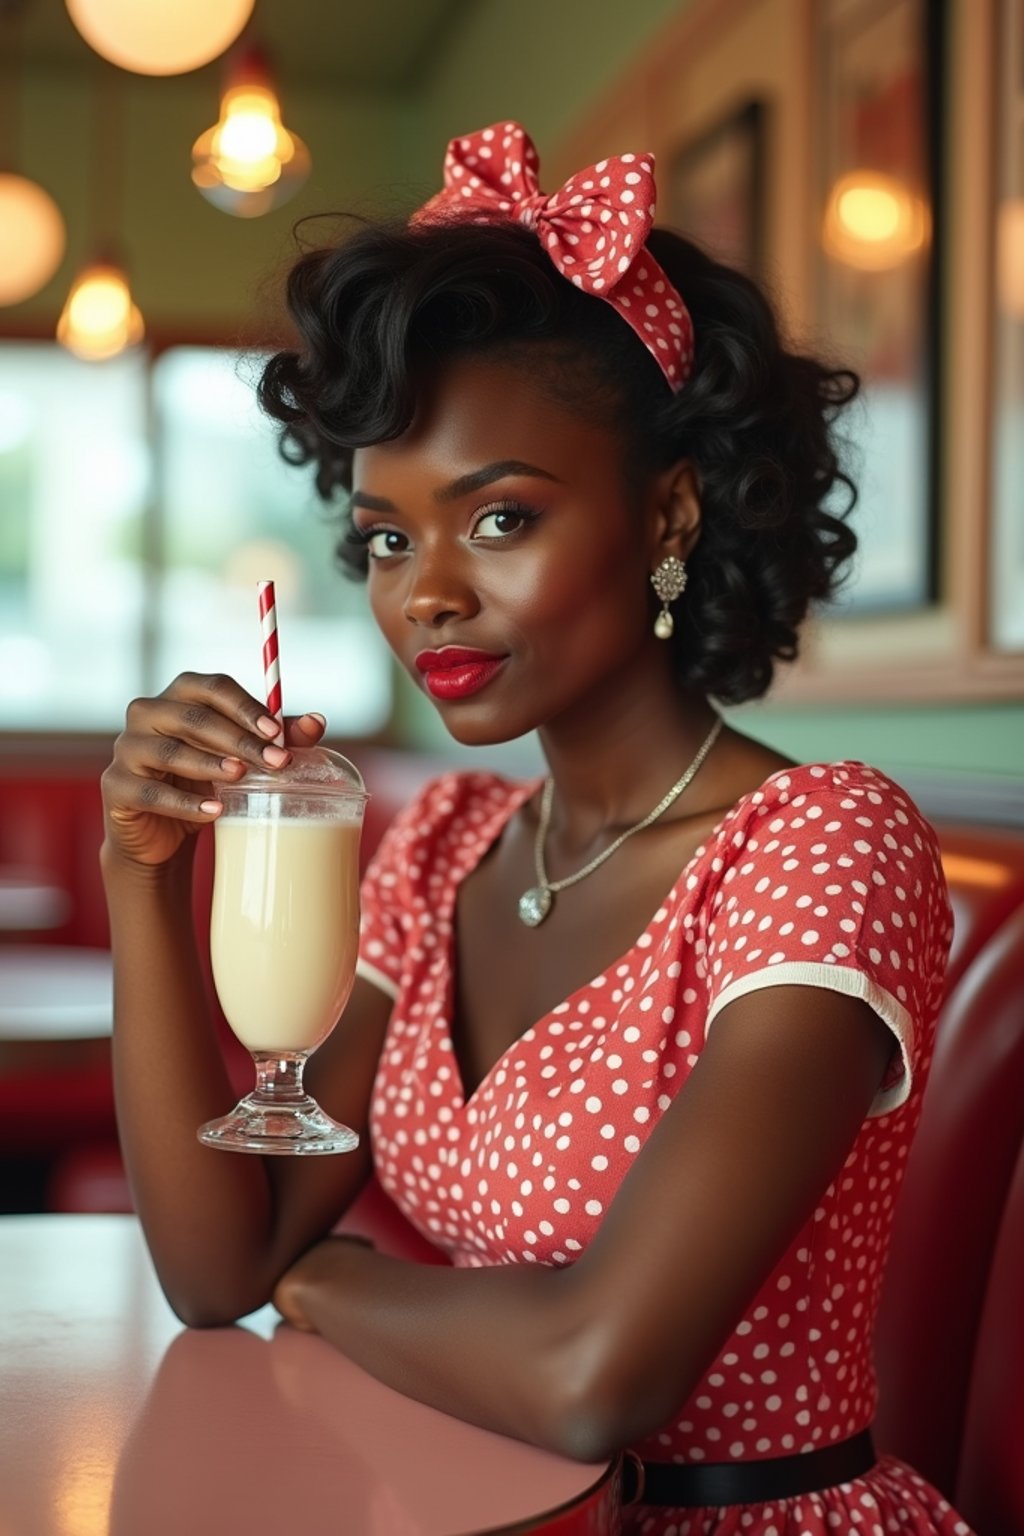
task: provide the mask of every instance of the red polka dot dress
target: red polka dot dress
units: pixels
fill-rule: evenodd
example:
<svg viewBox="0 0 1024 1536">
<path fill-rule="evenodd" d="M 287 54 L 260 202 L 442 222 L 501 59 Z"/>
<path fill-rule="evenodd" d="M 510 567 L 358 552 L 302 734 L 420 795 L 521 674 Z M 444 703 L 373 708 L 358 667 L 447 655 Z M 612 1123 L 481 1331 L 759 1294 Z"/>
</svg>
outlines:
<svg viewBox="0 0 1024 1536">
<path fill-rule="evenodd" d="M 466 1100 L 449 1030 L 453 989 L 453 917 L 458 887 L 538 784 L 514 784 L 489 773 L 452 773 L 430 784 L 387 833 L 364 879 L 360 972 L 395 1000 L 371 1105 L 371 1137 L 378 1179 L 407 1217 L 457 1265 L 570 1264 L 587 1248 L 627 1171 L 694 1067 L 718 1013 L 733 997 L 774 985 L 809 984 L 864 998 L 891 1029 L 899 1048 L 844 1165 L 689 1397 L 660 1431 L 634 1448 L 645 1459 L 682 1463 L 750 1461 L 823 1448 L 870 1426 L 877 1401 L 871 1339 L 893 1212 L 928 1073 L 953 921 L 934 832 L 904 791 L 880 771 L 856 760 L 783 769 L 735 804 L 692 857 L 631 949 L 522 1034 Z M 969 1528 L 933 1487 L 899 1460 L 885 1455 L 867 1475 L 818 1493 L 757 1504 L 670 1510 L 637 1504 L 624 1512 L 624 1531 L 651 1536 L 741 1532 L 748 1536 L 965 1536 Z"/>
</svg>

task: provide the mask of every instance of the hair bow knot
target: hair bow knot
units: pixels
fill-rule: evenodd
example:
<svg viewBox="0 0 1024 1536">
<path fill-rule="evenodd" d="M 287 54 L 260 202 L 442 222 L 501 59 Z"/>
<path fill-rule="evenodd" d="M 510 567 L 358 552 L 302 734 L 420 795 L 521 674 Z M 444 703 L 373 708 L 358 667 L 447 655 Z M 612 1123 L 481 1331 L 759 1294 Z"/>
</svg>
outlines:
<svg viewBox="0 0 1024 1536">
<path fill-rule="evenodd" d="M 639 336 L 662 369 L 673 389 L 681 387 L 693 367 L 693 329 L 688 309 L 660 266 L 645 248 L 654 218 L 657 198 L 653 155 L 628 153 L 607 158 L 575 174 L 552 195 L 539 189 L 539 159 L 534 145 L 520 124 L 507 121 L 449 141 L 444 166 L 444 187 L 412 215 L 412 224 L 454 219 L 485 224 L 506 218 L 534 230 L 556 269 L 579 288 L 612 304 Z"/>
</svg>

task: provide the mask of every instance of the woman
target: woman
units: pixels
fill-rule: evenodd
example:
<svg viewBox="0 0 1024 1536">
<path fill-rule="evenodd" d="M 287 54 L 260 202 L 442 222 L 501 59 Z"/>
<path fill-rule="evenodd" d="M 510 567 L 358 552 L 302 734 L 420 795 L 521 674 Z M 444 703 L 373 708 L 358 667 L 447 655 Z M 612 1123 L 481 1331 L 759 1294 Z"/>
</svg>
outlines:
<svg viewBox="0 0 1024 1536">
<path fill-rule="evenodd" d="M 139 1213 L 167 1296 L 187 1323 L 225 1323 L 273 1298 L 287 1319 L 318 1332 L 393 1387 L 473 1422 L 588 1461 L 630 1448 L 631 1532 L 966 1532 L 938 1491 L 869 1442 L 876 1395 L 870 1339 L 895 1198 L 926 1080 L 953 922 L 933 831 L 898 784 L 859 760 L 799 764 L 725 725 L 712 705 L 763 696 L 810 607 L 833 594 L 857 540 L 829 502 L 842 474 L 831 431 L 857 380 L 786 348 L 758 288 L 653 222 L 651 158 L 629 154 L 585 170 L 549 199 L 537 191 L 535 149 L 512 122 L 451 142 L 443 189 L 404 227 L 367 224 L 342 246 L 305 253 L 289 275 L 289 298 L 301 345 L 270 360 L 259 389 L 292 461 L 314 463 L 320 492 L 352 491 L 342 558 L 369 578 L 370 607 L 388 642 L 460 742 L 486 746 L 538 730 L 549 772 L 542 784 L 457 772 L 432 783 L 387 833 L 364 882 L 360 977 L 342 1025 L 311 1061 L 310 1087 L 327 1111 L 364 1132 L 359 1154 L 320 1161 L 210 1157 L 194 1131 L 232 1098 L 204 1014 L 188 906 L 191 835 L 218 815 L 217 786 L 288 758 L 260 704 L 229 679 L 185 674 L 156 699 L 135 701 L 104 782 L 108 833 L 104 853 L 118 977 L 116 1069 L 122 1137 Z M 400 1207 L 455 1260 L 452 1269 L 408 1265 L 327 1233 L 367 1177 L 371 1164 Z M 289 721 L 290 746 L 318 741 L 322 719 Z"/>
</svg>

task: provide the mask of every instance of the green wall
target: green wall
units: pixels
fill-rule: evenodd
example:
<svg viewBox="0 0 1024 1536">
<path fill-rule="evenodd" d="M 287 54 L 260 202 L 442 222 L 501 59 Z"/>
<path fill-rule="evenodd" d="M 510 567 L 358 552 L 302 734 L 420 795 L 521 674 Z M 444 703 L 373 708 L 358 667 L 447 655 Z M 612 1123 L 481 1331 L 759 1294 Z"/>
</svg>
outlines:
<svg viewBox="0 0 1024 1536">
<path fill-rule="evenodd" d="M 545 149 L 569 129 L 582 108 L 621 73 L 634 55 L 645 48 L 663 22 L 687 8 L 687 0 L 631 0 L 627 7 L 610 0 L 484 0 L 470 12 L 421 92 L 418 140 L 409 163 L 417 176 L 438 180 L 446 142 L 454 136 L 511 116 L 522 123 L 538 146 L 543 174 Z"/>
<path fill-rule="evenodd" d="M 304 214 L 342 208 L 369 211 L 388 203 L 401 170 L 414 105 L 409 99 L 387 94 L 311 87 L 284 97 L 283 119 L 314 149 L 311 180 L 284 207 L 253 221 L 223 214 L 200 197 L 190 180 L 192 142 L 216 120 L 219 106 L 215 73 L 154 80 L 107 70 L 96 74 L 113 98 L 121 156 L 118 222 L 134 294 L 150 331 L 230 334 L 235 326 L 259 325 L 269 299 L 260 286 L 293 252 L 290 231 L 295 220 Z M 31 300 L 0 312 L 0 335 L 5 323 L 52 329 L 78 265 L 90 257 L 96 236 L 91 166 L 97 83 L 71 71 L 56 69 L 32 74 L 23 87 L 20 168 L 38 180 L 58 202 L 68 227 L 68 252 L 55 278 Z"/>
</svg>

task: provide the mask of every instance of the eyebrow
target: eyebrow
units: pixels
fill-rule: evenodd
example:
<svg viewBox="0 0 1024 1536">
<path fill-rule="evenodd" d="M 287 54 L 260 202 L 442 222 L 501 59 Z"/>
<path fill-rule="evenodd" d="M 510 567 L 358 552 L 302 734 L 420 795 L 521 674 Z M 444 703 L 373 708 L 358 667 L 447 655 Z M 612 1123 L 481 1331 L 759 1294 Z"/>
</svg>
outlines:
<svg viewBox="0 0 1024 1536">
<path fill-rule="evenodd" d="M 514 475 L 540 478 L 562 484 L 558 477 L 543 469 L 520 460 L 509 459 L 492 463 L 462 476 L 433 492 L 433 499 L 440 504 L 455 501 L 480 490 L 498 480 Z M 357 490 L 352 493 L 350 505 L 377 512 L 394 513 L 399 510 L 389 499 Z"/>
</svg>

